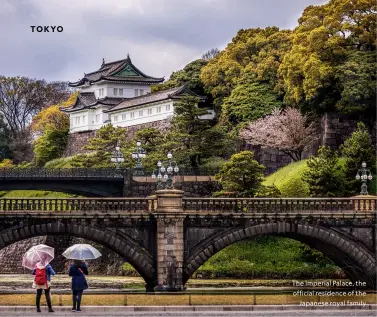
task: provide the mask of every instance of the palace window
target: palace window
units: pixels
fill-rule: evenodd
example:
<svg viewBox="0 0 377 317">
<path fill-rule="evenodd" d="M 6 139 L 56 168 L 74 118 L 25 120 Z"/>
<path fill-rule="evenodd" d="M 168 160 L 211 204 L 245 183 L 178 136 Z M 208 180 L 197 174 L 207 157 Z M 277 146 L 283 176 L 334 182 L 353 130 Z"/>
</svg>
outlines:
<svg viewBox="0 0 377 317">
<path fill-rule="evenodd" d="M 130 115 L 131 119 L 133 119 L 135 115 L 135 112 L 131 112 Z"/>
<path fill-rule="evenodd" d="M 119 96 L 123 96 L 123 89 L 119 88 Z"/>
<path fill-rule="evenodd" d="M 100 97 L 104 96 L 104 88 L 100 88 L 102 89 L 99 89 L 99 95 Z"/>
<path fill-rule="evenodd" d="M 86 118 L 86 116 L 83 116 L 83 124 L 85 124 Z"/>
<path fill-rule="evenodd" d="M 152 113 L 152 109 L 148 109 L 148 115 L 151 115 Z"/>
<path fill-rule="evenodd" d="M 157 107 L 157 113 L 160 113 L 161 111 L 161 107 L 159 107 L 161 106 Z"/>
<path fill-rule="evenodd" d="M 118 88 L 114 88 L 114 96 L 117 96 L 118 94 Z"/>
<path fill-rule="evenodd" d="M 114 122 L 117 122 L 118 120 L 118 116 L 114 116 Z"/>
<path fill-rule="evenodd" d="M 123 121 L 126 120 L 126 114 L 122 114 L 122 119 Z"/>
<path fill-rule="evenodd" d="M 100 120 L 100 114 L 97 114 L 95 117 L 95 121 L 97 124 Z"/>
<path fill-rule="evenodd" d="M 142 117 L 143 115 L 143 110 L 140 110 L 139 113 L 139 117 Z"/>
<path fill-rule="evenodd" d="M 170 104 L 168 105 L 166 105 L 166 111 L 170 111 Z"/>
<path fill-rule="evenodd" d="M 142 89 L 140 89 L 140 93 L 138 94 L 143 95 L 144 94 L 144 90 Z"/>
<path fill-rule="evenodd" d="M 135 94 L 135 97 L 139 96 L 138 95 L 138 89 L 136 89 L 134 90 Z"/>
<path fill-rule="evenodd" d="M 76 125 L 80 125 L 80 117 L 76 117 Z"/>
</svg>

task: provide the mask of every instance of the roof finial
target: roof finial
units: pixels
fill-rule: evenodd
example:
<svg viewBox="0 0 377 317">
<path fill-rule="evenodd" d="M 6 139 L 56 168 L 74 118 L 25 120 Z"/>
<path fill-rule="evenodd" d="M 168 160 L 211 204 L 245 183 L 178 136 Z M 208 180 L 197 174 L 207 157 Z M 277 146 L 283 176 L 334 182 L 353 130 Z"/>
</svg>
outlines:
<svg viewBox="0 0 377 317">
<path fill-rule="evenodd" d="M 102 66 L 105 64 L 105 61 L 103 57 Z"/>
<path fill-rule="evenodd" d="M 130 60 L 131 60 L 128 52 L 127 54 L 127 59 Z"/>
</svg>

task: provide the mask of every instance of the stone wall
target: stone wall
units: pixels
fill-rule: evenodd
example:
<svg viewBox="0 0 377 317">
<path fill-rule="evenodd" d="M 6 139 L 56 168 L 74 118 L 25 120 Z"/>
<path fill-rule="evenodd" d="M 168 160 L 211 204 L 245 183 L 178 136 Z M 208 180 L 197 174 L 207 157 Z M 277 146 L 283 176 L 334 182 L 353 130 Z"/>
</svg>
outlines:
<svg viewBox="0 0 377 317">
<path fill-rule="evenodd" d="M 215 181 L 212 177 L 206 176 L 175 176 L 173 181 L 175 188 L 184 191 L 184 196 L 195 197 L 207 197 L 212 196 L 213 192 L 221 190 L 221 185 Z M 128 181 L 125 185 L 125 192 L 124 196 L 129 197 L 143 197 L 155 194 L 156 188 L 156 180 L 149 177 L 134 177 L 133 179 Z"/>
<path fill-rule="evenodd" d="M 84 132 L 78 132 L 70 134 L 69 134 L 66 148 L 63 154 L 64 157 L 66 157 L 78 154 L 87 153 L 88 151 L 83 149 L 83 147 L 87 144 L 90 139 L 96 136 L 96 131 L 86 131 Z"/>
<path fill-rule="evenodd" d="M 45 244 L 55 248 L 55 259 L 50 263 L 56 272 L 62 274 L 67 273 L 70 261 L 61 256 L 65 249 L 74 244 L 83 243 L 91 244 L 99 250 L 102 255 L 99 259 L 88 261 L 89 273 L 97 275 L 122 275 L 122 266 L 124 262 L 123 258 L 112 251 L 90 241 L 79 238 L 64 236 L 41 236 L 20 241 L 0 250 L 0 274 L 29 274 L 31 270 L 22 267 L 22 259 L 27 250 L 36 245 L 41 244 Z"/>
<path fill-rule="evenodd" d="M 63 155 L 64 157 L 90 152 L 82 148 L 88 143 L 91 138 L 95 137 L 98 130 L 95 131 L 88 131 L 76 132 L 69 135 L 67 145 Z M 152 128 L 160 129 L 165 126 L 168 120 L 162 120 L 138 125 L 125 128 L 125 135 L 127 139 L 133 139 L 137 131 L 142 129 L 149 128 L 154 127 Z"/>
<path fill-rule="evenodd" d="M 308 145 L 302 155 L 302 159 L 307 159 L 312 155 L 316 155 L 320 146 L 322 145 L 331 147 L 333 149 L 338 149 L 340 145 L 345 142 L 357 128 L 357 123 L 362 120 L 353 116 L 336 113 L 326 113 L 320 118 L 318 123 L 319 131 L 319 136 L 318 140 Z M 256 160 L 266 167 L 265 174 L 268 175 L 280 168 L 294 161 L 288 156 L 288 155 L 276 149 L 270 148 L 269 147 L 263 148 L 259 146 L 253 146 L 249 144 L 246 144 L 245 149 L 254 151 Z M 375 118 L 371 118 L 371 120 L 363 120 L 372 136 L 373 144 L 376 144 L 376 136 L 377 124 Z"/>
</svg>

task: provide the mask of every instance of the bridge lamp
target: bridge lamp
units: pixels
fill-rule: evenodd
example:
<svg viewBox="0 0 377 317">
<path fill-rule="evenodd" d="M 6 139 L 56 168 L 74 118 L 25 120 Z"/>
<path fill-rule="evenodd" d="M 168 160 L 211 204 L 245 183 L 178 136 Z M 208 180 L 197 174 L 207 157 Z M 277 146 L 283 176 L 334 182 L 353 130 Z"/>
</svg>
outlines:
<svg viewBox="0 0 377 317">
<path fill-rule="evenodd" d="M 367 183 L 368 179 L 370 182 L 373 178 L 371 173 L 369 169 L 366 168 L 367 165 L 366 162 L 362 162 L 361 169 L 358 169 L 358 171 L 355 178 L 357 179 L 355 180 L 361 180 L 362 182 L 360 195 L 368 195 L 367 187 Z"/>
<path fill-rule="evenodd" d="M 124 161 L 124 157 L 120 150 L 120 147 L 118 146 L 116 146 L 115 150 L 112 154 L 111 161 L 112 162 L 116 164 L 116 169 L 119 169 L 119 163 L 123 163 Z"/>
<path fill-rule="evenodd" d="M 167 155 L 168 160 L 163 162 L 159 161 L 158 160 L 157 166 L 157 170 L 153 171 L 152 178 L 156 179 L 157 177 L 157 189 L 161 189 L 164 187 L 162 181 L 165 180 L 165 188 L 168 189 L 172 189 L 174 188 L 173 183 L 173 176 L 179 172 L 179 168 L 176 162 L 172 160 L 173 156 L 171 152 L 170 151 Z"/>
<path fill-rule="evenodd" d="M 133 174 L 136 176 L 143 176 L 144 174 L 144 172 L 142 164 L 141 159 L 144 159 L 146 156 L 146 152 L 141 146 L 141 142 L 139 139 L 136 143 L 137 148 L 131 155 L 132 158 L 137 160 L 135 169 L 134 170 Z"/>
</svg>

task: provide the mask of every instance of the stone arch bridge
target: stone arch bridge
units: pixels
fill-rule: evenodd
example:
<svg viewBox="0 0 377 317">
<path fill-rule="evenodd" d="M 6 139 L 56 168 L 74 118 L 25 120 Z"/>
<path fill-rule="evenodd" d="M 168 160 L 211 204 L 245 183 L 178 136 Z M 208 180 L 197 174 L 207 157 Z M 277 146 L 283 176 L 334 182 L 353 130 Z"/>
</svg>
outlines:
<svg viewBox="0 0 377 317">
<path fill-rule="evenodd" d="M 183 197 L 183 192 L 178 190 L 159 190 L 154 197 L 139 198 L 28 199 L 24 198 L 0 199 L 0 249 L 24 239 L 42 235 L 67 235 L 81 237 L 101 244 L 123 256 L 126 261 L 130 262 L 145 280 L 147 290 L 183 290 L 185 284 L 192 274 L 208 259 L 222 249 L 236 242 L 260 235 L 277 235 L 292 238 L 301 241 L 322 252 L 342 268 L 352 281 L 358 280 L 366 282 L 369 288 L 376 289 L 376 198 L 361 196 L 350 198 L 309 198 L 305 199 L 245 198 L 191 198 Z"/>
</svg>

